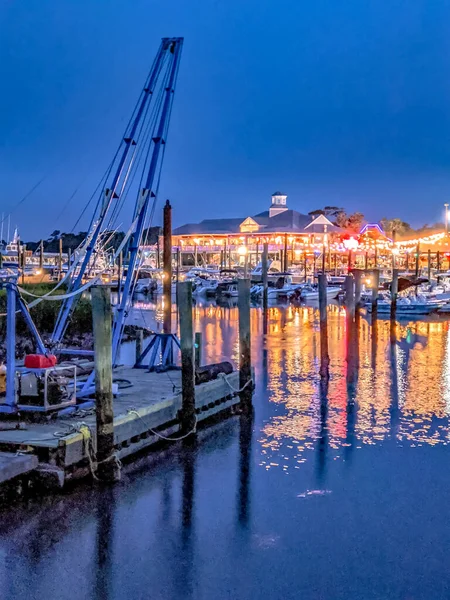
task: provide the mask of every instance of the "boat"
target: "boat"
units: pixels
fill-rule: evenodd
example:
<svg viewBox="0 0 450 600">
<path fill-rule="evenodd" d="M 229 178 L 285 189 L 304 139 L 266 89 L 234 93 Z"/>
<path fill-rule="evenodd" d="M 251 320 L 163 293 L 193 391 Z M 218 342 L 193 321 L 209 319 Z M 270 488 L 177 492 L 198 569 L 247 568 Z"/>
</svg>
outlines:
<svg viewBox="0 0 450 600">
<path fill-rule="evenodd" d="M 292 277 L 288 274 L 279 274 L 275 282 L 271 281 L 268 282 L 267 297 L 272 300 L 286 299 L 287 298 L 298 289 L 299 285 L 292 282 Z M 250 292 L 253 297 L 258 298 L 262 297 L 263 293 L 263 286 L 260 284 L 254 284 L 251 289 Z"/>
<path fill-rule="evenodd" d="M 305 301 L 318 300 L 319 298 L 319 289 L 317 284 L 302 284 L 297 286 L 297 290 L 290 300 L 301 300 Z M 332 286 L 328 285 L 326 291 L 327 299 L 335 299 L 341 291 L 341 288 L 338 286 Z"/>
<path fill-rule="evenodd" d="M 419 315 L 426 315 L 437 311 L 445 305 L 445 300 L 435 300 L 419 294 L 415 296 L 398 297 L 397 301 L 396 316 Z M 378 295 L 377 312 L 381 314 L 385 314 L 390 313 L 391 307 L 391 299 L 388 293 Z M 366 305 L 368 312 L 372 312 L 372 306 L 371 302 L 367 302 Z"/>
</svg>

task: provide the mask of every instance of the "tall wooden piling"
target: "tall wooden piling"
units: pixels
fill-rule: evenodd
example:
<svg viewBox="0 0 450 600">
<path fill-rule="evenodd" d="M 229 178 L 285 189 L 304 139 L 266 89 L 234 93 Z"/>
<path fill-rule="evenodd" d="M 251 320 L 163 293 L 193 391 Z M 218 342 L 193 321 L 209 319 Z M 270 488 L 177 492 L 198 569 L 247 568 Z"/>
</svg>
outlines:
<svg viewBox="0 0 450 600">
<path fill-rule="evenodd" d="M 437 251 L 436 256 L 436 263 L 437 273 L 439 273 L 440 269 L 440 251 Z"/>
<path fill-rule="evenodd" d="M 123 272 L 123 254 L 122 250 L 119 254 L 118 261 L 118 292 L 117 290 L 118 298 L 118 303 L 120 303 L 121 297 L 121 288 Z"/>
<path fill-rule="evenodd" d="M 415 275 L 417 278 L 419 274 L 419 270 L 420 252 L 420 243 L 417 243 L 416 251 L 415 270 Z"/>
<path fill-rule="evenodd" d="M 163 211 L 163 287 L 164 309 L 164 321 L 163 325 L 165 333 L 171 333 L 171 297 L 172 275 L 172 208 L 169 200 L 166 201 Z"/>
<path fill-rule="evenodd" d="M 429 282 L 431 279 L 431 251 L 432 250 L 428 249 L 427 258 L 427 275 Z"/>
<path fill-rule="evenodd" d="M 39 267 L 41 272 L 44 266 L 44 251 L 43 240 L 40 241 L 39 252 Z"/>
<path fill-rule="evenodd" d="M 267 310 L 268 302 L 268 242 L 264 242 L 263 248 L 262 259 L 262 274 L 263 296 L 263 308 L 265 312 Z"/>
<path fill-rule="evenodd" d="M 307 255 L 305 251 L 303 255 L 304 263 L 304 281 L 307 282 Z"/>
<path fill-rule="evenodd" d="M 322 253 L 322 273 L 325 273 L 326 269 L 326 255 L 325 244 L 323 244 Z"/>
<path fill-rule="evenodd" d="M 120 477 L 120 467 L 114 453 L 114 421 L 112 381 L 112 323 L 111 292 L 110 287 L 102 286 L 92 286 L 91 290 L 94 345 L 96 416 L 97 448 L 97 471 L 99 479 L 106 482 L 118 481 Z"/>
<path fill-rule="evenodd" d="M 241 390 L 240 397 L 244 412 L 251 412 L 252 386 L 251 363 L 251 337 L 250 314 L 250 279 L 240 279 L 238 282 L 238 299 L 239 321 L 239 365 L 240 371 L 239 386 Z"/>
<path fill-rule="evenodd" d="M 321 358 L 320 369 L 320 376 L 326 379 L 329 375 L 329 362 L 328 341 L 327 318 L 327 280 L 325 272 L 318 275 L 319 297 L 319 308 L 320 330 L 320 354 Z"/>
<path fill-rule="evenodd" d="M 22 284 L 24 284 L 25 280 L 25 276 L 26 258 L 26 245 L 25 243 L 22 247 Z"/>
<path fill-rule="evenodd" d="M 359 311 L 361 303 L 362 283 L 362 270 L 354 270 L 353 274 L 355 282 L 354 285 L 354 294 L 355 312 L 355 316 L 359 315 Z"/>
<path fill-rule="evenodd" d="M 62 277 L 62 258 L 63 248 L 62 241 L 62 237 L 60 237 L 59 240 L 59 255 L 58 259 L 59 271 L 59 279 L 63 278 Z"/>
<path fill-rule="evenodd" d="M 143 351 L 143 330 L 139 328 L 136 332 L 135 353 L 135 363 L 137 363 Z"/>
<path fill-rule="evenodd" d="M 176 253 L 176 282 L 178 283 L 180 275 L 181 259 L 180 248 L 178 245 Z"/>
<path fill-rule="evenodd" d="M 284 259 L 283 268 L 283 272 L 287 272 L 288 268 L 288 237 L 287 233 L 285 233 L 284 238 L 284 248 L 283 255 Z"/>
<path fill-rule="evenodd" d="M 336 278 L 338 270 L 337 263 L 337 254 L 335 251 L 334 256 L 334 274 Z"/>
<path fill-rule="evenodd" d="M 354 317 L 355 307 L 354 282 L 354 278 L 351 274 L 345 277 L 345 300 L 346 312 L 347 318 L 353 321 Z"/>
<path fill-rule="evenodd" d="M 390 320 L 395 322 L 396 314 L 397 303 L 398 287 L 398 269 L 393 269 L 393 273 L 391 285 L 391 301 L 390 316 Z"/>
<path fill-rule="evenodd" d="M 199 368 L 201 366 L 202 346 L 202 333 L 200 332 L 196 332 L 195 335 L 195 341 L 194 346 L 195 350 L 194 354 L 195 360 L 194 359 L 195 368 Z"/>
<path fill-rule="evenodd" d="M 192 282 L 188 281 L 178 282 L 178 305 L 180 328 L 181 368 L 182 382 L 182 407 L 180 411 L 180 419 L 182 431 L 186 433 L 194 430 L 196 421 L 195 412 L 195 379 L 194 362 L 193 339 L 192 298 Z"/>
<path fill-rule="evenodd" d="M 374 269 L 372 276 L 372 297 L 371 301 L 372 309 L 372 319 L 377 317 L 378 300 L 379 288 L 379 278 L 380 274 L 378 269 Z"/>
</svg>

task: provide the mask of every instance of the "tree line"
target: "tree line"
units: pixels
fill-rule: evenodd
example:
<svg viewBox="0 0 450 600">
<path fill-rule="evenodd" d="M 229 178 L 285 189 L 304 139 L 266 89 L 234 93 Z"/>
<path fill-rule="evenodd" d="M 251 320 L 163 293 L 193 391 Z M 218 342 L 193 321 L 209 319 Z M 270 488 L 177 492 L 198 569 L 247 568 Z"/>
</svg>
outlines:
<svg viewBox="0 0 450 600">
<path fill-rule="evenodd" d="M 348 214 L 344 208 L 333 206 L 325 206 L 324 208 L 311 211 L 308 214 L 314 217 L 321 215 L 325 216 L 334 224 L 352 233 L 359 233 L 363 225 L 367 222 L 363 213 L 359 212 Z M 380 225 L 388 236 L 398 238 L 407 237 L 413 234 L 424 235 L 430 235 L 438 231 L 442 231 L 445 227 L 444 223 L 426 224 L 419 228 L 415 229 L 408 223 L 399 218 L 394 218 L 390 219 L 383 217 L 380 221 Z"/>
</svg>

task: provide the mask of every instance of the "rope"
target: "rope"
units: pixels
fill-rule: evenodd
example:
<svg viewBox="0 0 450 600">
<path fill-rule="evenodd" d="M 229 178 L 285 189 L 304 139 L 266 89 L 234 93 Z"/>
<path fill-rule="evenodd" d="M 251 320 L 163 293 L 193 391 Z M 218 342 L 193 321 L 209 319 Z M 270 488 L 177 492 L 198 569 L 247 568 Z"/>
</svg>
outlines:
<svg viewBox="0 0 450 600">
<path fill-rule="evenodd" d="M 167 441 L 180 441 L 186 438 L 192 434 L 196 433 L 197 429 L 197 419 L 196 415 L 194 425 L 191 431 L 182 436 L 175 438 L 165 436 L 161 434 L 153 429 L 149 427 L 144 418 L 134 409 L 127 410 L 127 414 L 134 414 L 138 416 L 143 422 L 151 433 L 160 438 Z"/>
<path fill-rule="evenodd" d="M 237 394 L 241 393 L 248 385 L 253 384 L 253 380 L 249 379 L 240 389 L 235 389 L 229 381 L 225 373 L 220 373 L 219 372 L 218 377 L 224 380 L 232 391 Z"/>
</svg>

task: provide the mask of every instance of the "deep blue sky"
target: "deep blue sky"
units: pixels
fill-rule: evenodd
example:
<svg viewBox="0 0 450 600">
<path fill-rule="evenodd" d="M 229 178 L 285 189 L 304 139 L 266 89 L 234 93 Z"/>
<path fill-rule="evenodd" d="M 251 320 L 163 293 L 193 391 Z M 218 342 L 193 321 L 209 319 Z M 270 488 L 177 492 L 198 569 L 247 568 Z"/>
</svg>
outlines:
<svg viewBox="0 0 450 600">
<path fill-rule="evenodd" d="M 0 210 L 9 210 L 43 175 L 47 179 L 14 214 L 13 221 L 19 223 L 23 238 L 45 236 L 55 228 L 70 229 L 113 154 L 162 36 L 185 36 L 185 42 L 159 201 L 172 198 L 175 224 L 217 216 L 246 216 L 267 208 L 273 190 L 286 191 L 290 206 L 303 212 L 332 203 L 363 212 L 371 219 L 399 216 L 417 225 L 441 219 L 443 202 L 450 200 L 450 3 L 443 0 L 159 0 L 2 0 L 0 7 Z M 55 222 L 63 204 L 79 185 L 79 190 L 70 208 Z"/>
</svg>

